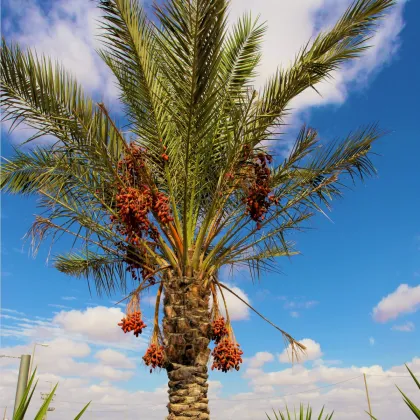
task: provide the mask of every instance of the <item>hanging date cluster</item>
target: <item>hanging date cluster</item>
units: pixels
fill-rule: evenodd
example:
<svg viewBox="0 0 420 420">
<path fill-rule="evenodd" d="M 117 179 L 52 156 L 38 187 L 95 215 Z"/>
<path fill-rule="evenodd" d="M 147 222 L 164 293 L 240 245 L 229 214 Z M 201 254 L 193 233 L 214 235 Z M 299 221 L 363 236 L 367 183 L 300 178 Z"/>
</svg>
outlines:
<svg viewBox="0 0 420 420">
<path fill-rule="evenodd" d="M 211 339 L 215 341 L 215 343 L 219 343 L 224 336 L 228 335 L 228 329 L 227 329 L 224 317 L 220 317 L 216 319 L 215 319 L 212 324 L 212 334 Z"/>
<path fill-rule="evenodd" d="M 260 152 L 250 165 L 250 184 L 247 189 L 247 196 L 243 199 L 247 206 L 246 211 L 250 215 L 251 219 L 257 223 L 257 229 L 260 229 L 266 213 L 273 203 L 278 204 L 277 200 L 274 196 L 270 196 L 271 191 L 270 186 L 270 170 L 268 166 L 273 160 L 271 155 Z"/>
<path fill-rule="evenodd" d="M 120 326 L 124 333 L 133 332 L 137 338 L 143 331 L 147 326 L 143 321 L 141 312 L 140 307 L 140 300 L 138 294 L 133 294 L 127 304 L 126 309 L 126 315 L 121 321 L 118 325 Z"/>
<path fill-rule="evenodd" d="M 231 338 L 233 335 L 231 328 L 227 326 L 224 317 L 219 316 L 212 322 L 211 339 L 215 341 L 216 345 L 212 352 L 213 359 L 212 370 L 217 369 L 223 372 L 227 372 L 232 369 L 239 370 L 243 352 L 240 350 L 240 346 Z"/>
<path fill-rule="evenodd" d="M 165 363 L 164 347 L 158 344 L 154 343 L 152 343 L 142 358 L 146 365 L 151 367 L 150 372 L 151 374 L 153 370 L 154 369 L 159 368 L 163 368 Z"/>
<path fill-rule="evenodd" d="M 124 333 L 133 332 L 136 337 L 138 337 L 138 335 L 142 333 L 143 329 L 147 327 L 147 326 L 143 321 L 141 318 L 141 312 L 139 311 L 135 311 L 135 312 L 127 314 L 121 321 L 122 322 L 118 324 L 124 332 Z"/>
<path fill-rule="evenodd" d="M 242 362 L 243 351 L 240 350 L 240 346 L 236 343 L 229 337 L 224 337 L 216 346 L 213 350 L 212 354 L 213 358 L 212 370 L 217 369 L 223 372 L 227 372 L 232 369 L 236 369 L 238 371 Z"/>
<path fill-rule="evenodd" d="M 173 220 L 170 210 L 168 197 L 164 193 L 153 190 L 145 181 L 145 166 L 144 162 L 145 150 L 132 143 L 129 147 L 124 157 L 118 162 L 118 173 L 123 183 L 118 183 L 115 201 L 117 215 L 111 215 L 111 221 L 117 232 L 121 234 L 128 244 L 125 261 L 133 278 L 138 279 L 136 272 L 140 269 L 142 278 L 147 277 L 152 284 L 155 280 L 152 275 L 154 266 L 152 261 L 139 261 L 148 254 L 143 242 L 149 237 L 155 244 L 159 237 L 159 231 L 150 220 L 149 216 L 152 212 L 162 225 L 167 225 Z"/>
</svg>

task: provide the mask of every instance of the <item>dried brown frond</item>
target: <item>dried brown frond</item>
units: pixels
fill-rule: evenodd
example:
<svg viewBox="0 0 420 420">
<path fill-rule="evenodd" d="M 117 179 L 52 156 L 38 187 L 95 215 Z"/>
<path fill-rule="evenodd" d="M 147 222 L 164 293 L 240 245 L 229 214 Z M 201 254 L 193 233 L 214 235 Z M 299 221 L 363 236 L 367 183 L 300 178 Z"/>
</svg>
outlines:
<svg viewBox="0 0 420 420">
<path fill-rule="evenodd" d="M 275 328 L 282 334 L 283 338 L 288 345 L 286 347 L 290 346 L 292 355 L 292 364 L 295 360 L 299 361 L 301 356 L 305 353 L 306 347 L 302 344 L 297 341 L 289 334 L 276 325 L 264 316 L 251 305 L 229 288 L 215 279 L 215 280 L 218 285 L 220 289 L 223 288 L 227 290 L 237 298 L 240 300 L 247 306 L 255 313 Z"/>
</svg>

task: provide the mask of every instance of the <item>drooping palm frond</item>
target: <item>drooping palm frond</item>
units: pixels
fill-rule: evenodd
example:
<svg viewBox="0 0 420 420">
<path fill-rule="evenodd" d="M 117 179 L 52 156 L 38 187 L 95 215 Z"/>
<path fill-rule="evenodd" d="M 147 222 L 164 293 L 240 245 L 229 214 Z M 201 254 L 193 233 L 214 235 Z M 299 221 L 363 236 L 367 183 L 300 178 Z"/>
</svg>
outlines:
<svg viewBox="0 0 420 420">
<path fill-rule="evenodd" d="M 126 292 L 127 282 L 126 284 L 127 272 L 126 267 L 121 257 L 104 254 L 98 254 L 87 250 L 83 253 L 79 253 L 73 252 L 66 254 L 59 255 L 54 258 L 54 267 L 63 273 L 78 278 L 86 278 L 88 282 L 92 279 L 96 289 L 100 293 L 103 291 L 110 295 L 117 290 L 121 290 L 124 294 Z"/>
<path fill-rule="evenodd" d="M 222 295 L 223 295 L 222 289 L 224 289 L 234 296 L 249 308 L 262 319 L 269 324 L 279 331 L 282 335 L 285 342 L 286 346 L 290 345 L 292 356 L 292 362 L 299 361 L 301 356 L 305 353 L 306 347 L 302 344 L 298 342 L 289 334 L 280 328 L 275 324 L 263 315 L 245 300 L 229 287 L 222 283 L 215 277 L 213 277 L 213 280 L 219 288 Z M 228 313 L 228 309 L 226 306 L 226 313 Z"/>
<path fill-rule="evenodd" d="M 3 121 L 12 121 L 12 129 L 23 122 L 38 132 L 26 141 L 30 141 L 47 134 L 56 137 L 58 141 L 67 146 L 69 153 L 74 147 L 84 151 L 86 157 L 92 159 L 95 152 L 100 153 L 98 161 L 116 160 L 123 149 L 123 139 L 113 123 L 91 99 L 86 96 L 77 82 L 57 63 L 44 56 L 40 57 L 30 51 L 24 52 L 16 45 L 8 46 L 3 38 L 1 49 L 1 82 L 0 86 L 3 114 Z"/>
<path fill-rule="evenodd" d="M 332 29 L 317 36 L 311 46 L 307 45 L 303 48 L 290 68 L 285 70 L 280 69 L 268 81 L 263 91 L 262 96 L 255 110 L 255 117 L 250 128 L 251 134 L 254 138 L 255 144 L 270 137 L 276 130 L 276 125 L 281 123 L 281 117 L 285 115 L 287 105 L 295 97 L 308 88 L 314 88 L 317 83 L 331 77 L 333 72 L 343 64 L 360 56 L 367 47 L 367 42 L 377 27 L 379 21 L 384 17 L 386 12 L 395 4 L 395 0 L 356 0 L 348 8 Z"/>
</svg>

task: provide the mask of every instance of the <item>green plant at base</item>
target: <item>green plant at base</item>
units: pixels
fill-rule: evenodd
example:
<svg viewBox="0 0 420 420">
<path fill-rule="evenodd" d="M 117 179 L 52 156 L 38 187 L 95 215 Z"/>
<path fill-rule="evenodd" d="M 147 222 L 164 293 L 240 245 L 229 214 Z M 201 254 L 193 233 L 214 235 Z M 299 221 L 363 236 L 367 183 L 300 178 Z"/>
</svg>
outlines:
<svg viewBox="0 0 420 420">
<path fill-rule="evenodd" d="M 27 386 L 24 394 L 17 410 L 13 417 L 13 420 L 24 420 L 25 415 L 30 403 L 37 385 L 38 379 L 32 388 L 36 372 L 36 368 L 33 373 Z M 46 414 L 55 392 L 58 386 L 58 382 L 42 405 L 37 413 L 34 418 L 34 420 L 42 420 Z M 87 409 L 90 404 L 90 401 L 81 411 L 75 418 L 74 420 L 79 420 L 84 413 Z"/>
<path fill-rule="evenodd" d="M 418 419 L 420 419 L 420 410 L 404 393 L 398 386 L 396 386 L 400 393 L 402 394 L 404 401 L 406 404 L 417 418 Z M 408 367 L 405 363 L 406 367 L 411 376 L 419 389 L 420 391 L 420 383 L 413 373 Z M 378 420 L 378 419 L 371 415 L 371 414 L 367 413 L 371 418 L 371 420 Z"/>
<path fill-rule="evenodd" d="M 294 420 L 312 420 L 313 417 L 312 412 L 312 408 L 308 405 L 305 411 L 303 404 L 301 404 L 300 407 L 299 412 L 294 411 Z M 292 420 L 291 413 L 286 405 L 286 415 L 279 411 L 277 414 L 273 409 L 274 418 L 271 417 L 266 413 L 267 418 L 270 420 Z M 318 416 L 316 420 L 331 420 L 333 416 L 333 413 L 329 414 L 325 414 L 325 417 L 323 417 L 324 411 L 324 406 Z"/>
<path fill-rule="evenodd" d="M 413 413 L 419 420 L 420 418 L 420 409 L 405 395 L 401 389 L 397 386 L 398 389 L 402 395 L 404 399 L 404 401 Z M 411 376 L 419 389 L 420 391 L 420 383 L 412 372 L 408 367 L 409 366 L 405 365 Z"/>
</svg>

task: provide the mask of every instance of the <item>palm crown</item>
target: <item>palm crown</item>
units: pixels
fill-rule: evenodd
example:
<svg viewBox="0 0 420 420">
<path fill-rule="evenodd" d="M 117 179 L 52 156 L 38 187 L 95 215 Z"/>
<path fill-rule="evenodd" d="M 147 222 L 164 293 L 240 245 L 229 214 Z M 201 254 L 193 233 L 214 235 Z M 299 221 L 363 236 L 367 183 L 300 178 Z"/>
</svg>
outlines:
<svg viewBox="0 0 420 420">
<path fill-rule="evenodd" d="M 307 88 L 313 88 L 346 61 L 356 58 L 363 52 L 378 20 L 395 1 L 391 0 L 359 0 L 353 3 L 333 28 L 303 48 L 288 69 L 278 69 L 258 93 L 252 86 L 261 56 L 261 41 L 266 27 L 246 14 L 227 32 L 228 0 L 169 0 L 164 6 L 154 5 L 158 24 L 150 21 L 137 0 L 97 0 L 103 12 L 102 29 L 103 48 L 98 52 L 116 77 L 129 125 L 130 137 L 119 128 L 103 103 L 95 103 L 60 65 L 47 58 L 3 42 L 1 50 L 1 85 L 4 119 L 11 119 L 13 128 L 22 122 L 38 130 L 29 142 L 47 133 L 58 139 L 52 147 L 36 148 L 27 154 L 19 150 L 2 165 L 1 189 L 14 193 L 39 195 L 44 214 L 37 217 L 31 229 L 35 247 L 49 236 L 54 241 L 63 234 L 74 237 L 74 250 L 55 258 L 55 268 L 69 275 L 92 278 L 99 292 L 128 287 L 127 278 L 134 280 L 134 290 L 130 295 L 130 309 L 138 314 L 138 296 L 144 289 L 158 283 L 154 337 L 159 338 L 158 314 L 161 294 L 176 278 L 194 278 L 213 298 L 213 317 L 216 323 L 220 321 L 218 297 L 232 291 L 218 279 L 218 272 L 223 265 L 248 265 L 253 275 L 274 268 L 274 258 L 296 253 L 285 235 L 341 194 L 346 172 L 353 179 L 374 173 L 368 154 L 372 143 L 381 135 L 374 126 L 358 130 L 340 142 L 320 148 L 316 130 L 302 127 L 289 157 L 275 163 L 266 146 L 269 140 L 275 145 L 290 101 Z M 294 350 L 304 349 L 291 336 L 281 330 Z M 228 318 L 227 324 L 219 325 L 223 335 L 232 335 Z"/>
</svg>

